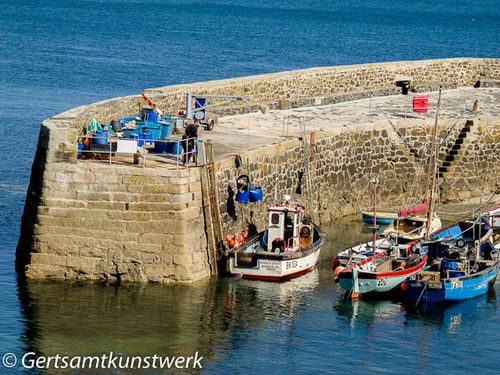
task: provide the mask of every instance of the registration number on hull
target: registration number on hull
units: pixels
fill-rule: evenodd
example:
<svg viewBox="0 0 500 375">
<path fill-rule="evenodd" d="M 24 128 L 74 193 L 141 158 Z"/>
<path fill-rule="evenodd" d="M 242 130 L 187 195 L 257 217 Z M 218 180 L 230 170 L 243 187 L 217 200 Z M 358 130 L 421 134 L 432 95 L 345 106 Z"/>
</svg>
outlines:
<svg viewBox="0 0 500 375">
<path fill-rule="evenodd" d="M 280 271 L 280 265 L 279 263 L 267 260 L 260 260 L 259 263 L 261 269 L 270 272 L 275 273 L 279 273 Z"/>
<path fill-rule="evenodd" d="M 451 289 L 457 289 L 462 288 L 462 284 L 463 285 L 461 280 L 456 280 L 451 282 Z"/>
</svg>

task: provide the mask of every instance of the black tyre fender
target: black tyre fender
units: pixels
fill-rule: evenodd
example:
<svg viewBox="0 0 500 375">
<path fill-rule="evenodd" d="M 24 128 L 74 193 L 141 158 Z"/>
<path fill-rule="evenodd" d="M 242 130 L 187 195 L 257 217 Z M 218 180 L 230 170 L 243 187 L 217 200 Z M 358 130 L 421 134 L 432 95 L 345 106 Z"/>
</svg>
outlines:
<svg viewBox="0 0 500 375">
<path fill-rule="evenodd" d="M 214 130 L 213 129 L 215 125 L 215 121 L 212 119 L 209 120 L 209 121 L 205 123 L 205 129 L 208 131 Z"/>
<path fill-rule="evenodd" d="M 309 226 L 302 226 L 300 229 L 299 233 L 299 237 L 304 238 L 309 238 L 311 235 L 311 230 Z"/>
</svg>

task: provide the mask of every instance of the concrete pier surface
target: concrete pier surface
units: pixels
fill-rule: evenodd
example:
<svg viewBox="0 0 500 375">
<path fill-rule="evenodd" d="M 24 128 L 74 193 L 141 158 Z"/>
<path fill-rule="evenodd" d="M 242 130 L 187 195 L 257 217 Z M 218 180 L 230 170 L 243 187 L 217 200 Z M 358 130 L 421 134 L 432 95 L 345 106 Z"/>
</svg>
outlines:
<svg viewBox="0 0 500 375">
<path fill-rule="evenodd" d="M 417 95 L 428 95 L 429 101 L 429 109 L 427 113 L 413 113 L 412 108 L 413 94 L 384 96 L 339 103 L 330 105 L 298 108 L 283 110 L 271 110 L 266 113 L 253 113 L 223 117 L 219 120 L 219 124 L 211 131 L 200 131 L 200 139 L 211 139 L 214 143 L 215 157 L 219 159 L 232 154 L 240 154 L 245 151 L 280 142 L 285 138 L 301 136 L 300 123 L 303 118 L 306 133 L 322 130 L 332 131 L 344 128 L 367 127 L 370 123 L 379 125 L 385 123 L 390 127 L 390 122 L 409 120 L 414 124 L 419 121 L 427 123 L 434 120 L 437 101 L 438 91 L 419 93 Z M 500 112 L 500 88 L 460 88 L 449 90 L 443 90 L 440 114 L 440 119 L 460 120 L 465 119 L 478 119 L 482 117 L 498 116 Z M 480 104 L 480 110 L 477 114 L 472 112 L 473 104 L 477 99 Z M 289 123 L 288 128 L 284 124 L 288 119 Z"/>
</svg>

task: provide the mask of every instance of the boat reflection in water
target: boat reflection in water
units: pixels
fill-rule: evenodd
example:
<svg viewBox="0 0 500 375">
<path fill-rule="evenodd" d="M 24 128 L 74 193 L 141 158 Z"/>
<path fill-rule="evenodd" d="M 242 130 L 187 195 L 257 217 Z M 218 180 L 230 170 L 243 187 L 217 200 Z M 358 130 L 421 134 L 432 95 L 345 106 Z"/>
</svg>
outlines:
<svg viewBox="0 0 500 375">
<path fill-rule="evenodd" d="M 238 295 L 245 296 L 251 295 L 253 299 L 253 304 L 264 313 L 265 319 L 285 317 L 290 318 L 294 317 L 297 309 L 301 306 L 307 306 L 308 302 L 314 295 L 313 291 L 319 286 L 319 274 L 317 268 L 312 271 L 295 279 L 280 283 L 276 283 L 239 279 L 231 279 L 229 285 L 228 292 L 232 295 L 231 299 L 236 299 Z"/>
<path fill-rule="evenodd" d="M 111 352 L 129 355 L 190 355 L 198 351 L 208 360 L 212 358 L 216 342 L 229 344 L 245 330 L 258 330 L 260 325 L 268 321 L 292 321 L 296 319 L 297 309 L 308 304 L 312 296 L 310 292 L 319 285 L 318 270 L 314 271 L 285 283 L 272 283 L 239 279 L 208 280 L 192 285 L 127 285 L 115 286 L 85 283 L 51 282 L 30 281 L 26 284 L 19 282 L 18 292 L 23 314 L 25 350 L 47 355 L 63 354 L 68 355 L 100 355 Z"/>
<path fill-rule="evenodd" d="M 349 300 L 343 301 L 339 303 L 334 303 L 334 308 L 339 315 L 345 318 L 351 328 L 353 328 L 358 324 L 365 325 L 376 324 L 374 325 L 385 324 L 400 324 L 404 311 L 402 306 L 392 301 L 386 300 L 359 300 L 355 301 Z"/>
<path fill-rule="evenodd" d="M 408 301 L 405 307 L 406 311 L 406 318 L 407 322 L 411 323 L 418 320 L 435 325 L 446 328 L 449 334 L 455 333 L 457 334 L 470 329 L 471 317 L 475 317 L 472 320 L 479 324 L 483 320 L 488 320 L 495 314 L 498 307 L 497 302 L 495 289 L 494 288 L 485 295 L 449 305 L 431 304 L 422 304 L 415 308 L 414 302 Z M 467 327 L 462 326 L 465 319 L 467 322 Z"/>
<path fill-rule="evenodd" d="M 338 293 L 337 300 L 333 303 L 333 307 L 337 314 L 345 319 L 351 328 L 357 325 L 399 324 L 401 321 L 405 324 L 412 324 L 417 321 L 447 328 L 449 332 L 458 332 L 467 327 L 462 327 L 462 317 L 466 315 L 469 322 L 472 314 L 476 322 L 488 319 L 498 310 L 495 287 L 485 295 L 448 305 L 430 304 L 422 304 L 416 307 L 414 302 L 404 299 L 404 295 L 400 294 L 398 300 L 370 298 L 365 297 L 361 300 L 345 300 L 343 291 L 338 287 Z"/>
</svg>

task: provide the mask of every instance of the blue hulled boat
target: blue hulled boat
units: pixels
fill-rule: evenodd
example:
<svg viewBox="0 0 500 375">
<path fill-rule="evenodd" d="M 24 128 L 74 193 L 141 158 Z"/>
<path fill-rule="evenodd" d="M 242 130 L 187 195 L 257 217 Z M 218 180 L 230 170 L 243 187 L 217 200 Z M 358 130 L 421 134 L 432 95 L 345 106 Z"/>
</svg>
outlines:
<svg viewBox="0 0 500 375">
<path fill-rule="evenodd" d="M 392 224 L 397 218 L 398 220 L 398 215 L 397 213 L 385 212 L 377 212 L 377 218 L 376 216 L 377 224 L 380 225 L 387 225 Z M 371 224 L 373 224 L 374 220 L 374 212 L 364 211 L 366 212 L 362 212 L 362 218 L 364 222 Z"/>
<path fill-rule="evenodd" d="M 481 265 L 481 269 L 470 274 L 459 277 L 454 277 L 434 278 L 434 270 L 423 271 L 417 275 L 417 280 L 407 280 L 408 291 L 408 295 L 411 300 L 419 303 L 434 303 L 457 302 L 476 297 L 487 293 L 494 285 L 498 272 L 498 261 L 490 261 Z M 436 271 L 439 274 L 441 270 Z"/>
<path fill-rule="evenodd" d="M 499 269 L 499 257 L 500 243 L 494 244 L 494 231 L 487 217 L 483 216 L 480 222 L 468 221 L 462 221 L 441 230 L 433 235 L 429 241 L 420 245 L 426 248 L 430 257 L 434 262 L 412 278 L 406 281 L 409 298 L 417 303 L 437 303 L 456 302 L 479 296 L 488 292 L 494 285 Z"/>
</svg>

